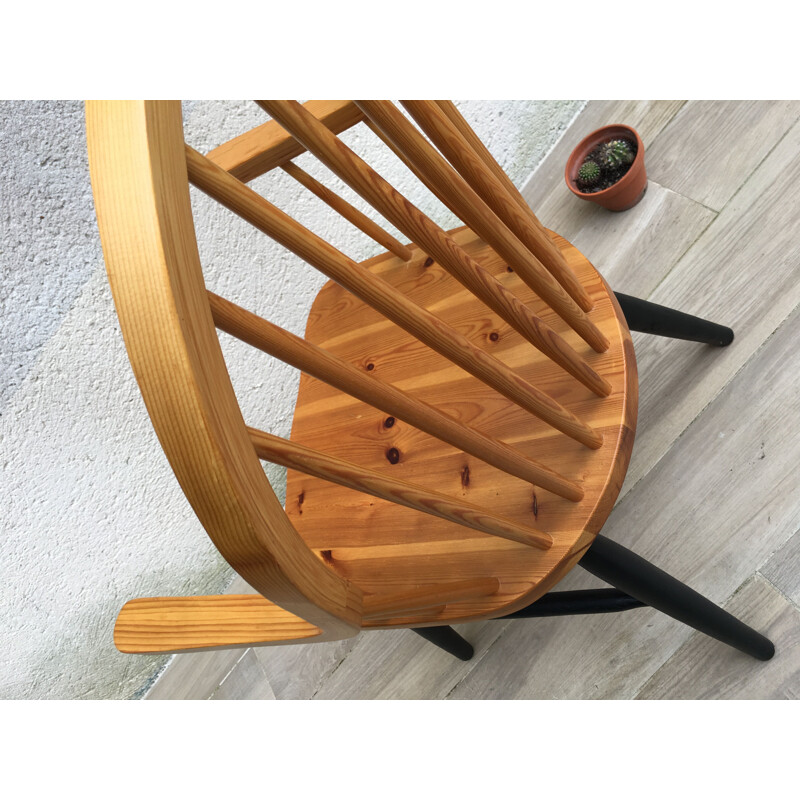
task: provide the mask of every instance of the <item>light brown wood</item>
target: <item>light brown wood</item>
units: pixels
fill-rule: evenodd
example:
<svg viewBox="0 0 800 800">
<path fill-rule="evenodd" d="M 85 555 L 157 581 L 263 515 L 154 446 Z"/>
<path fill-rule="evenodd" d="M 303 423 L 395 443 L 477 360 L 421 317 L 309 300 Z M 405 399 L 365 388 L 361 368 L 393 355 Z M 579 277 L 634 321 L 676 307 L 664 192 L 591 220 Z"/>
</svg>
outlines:
<svg viewBox="0 0 800 800">
<path fill-rule="evenodd" d="M 392 502 L 463 525 L 469 528 L 534 547 L 547 549 L 554 543 L 551 536 L 533 528 L 517 524 L 467 502 L 454 500 L 444 494 L 405 482 L 312 449 L 253 428 L 249 428 L 250 436 L 259 458 Z"/>
<path fill-rule="evenodd" d="M 405 592 L 375 596 L 365 595 L 364 618 L 374 620 L 411 613 L 454 602 L 468 601 L 494 594 L 499 587 L 499 582 L 493 578 L 482 578 L 456 582 L 436 586 L 419 588 Z"/>
<path fill-rule="evenodd" d="M 581 334 L 526 284 L 499 253 L 466 227 L 445 234 L 424 217 L 415 221 L 424 241 L 407 246 L 407 261 L 389 252 L 359 265 L 297 223 L 220 166 L 183 143 L 179 105 L 171 103 L 88 104 L 87 123 L 93 181 L 110 280 L 131 361 L 161 443 L 190 502 L 220 551 L 292 631 L 282 638 L 266 624 L 256 637 L 229 628 L 214 597 L 186 609 L 184 599 L 166 601 L 182 607 L 137 628 L 138 646 L 167 651 L 288 641 L 312 628 L 314 642 L 352 637 L 361 627 L 426 626 L 502 615 L 528 604 L 554 585 L 582 554 L 609 513 L 627 467 L 636 419 L 636 372 L 629 333 L 613 293 L 587 260 L 560 237 L 553 239 L 593 303 L 592 324 L 609 349 L 591 353 L 581 343 Z M 309 318 L 306 343 L 206 291 L 200 270 L 188 192 L 188 180 L 335 280 L 319 293 Z M 265 350 L 307 363 L 333 387 L 303 371 L 290 443 L 245 427 L 222 357 L 214 322 Z M 528 340 L 508 318 L 508 308 L 523 308 L 570 351 L 583 351 L 587 367 L 610 391 L 601 398 Z M 278 110 L 314 132 L 300 142 L 318 156 L 316 138 L 334 153 L 352 153 L 301 105 L 276 103 Z M 258 461 L 257 448 L 289 468 L 286 510 L 281 509 Z M 377 398 L 409 413 L 390 417 L 370 403 Z M 532 482 L 500 472 L 496 464 L 524 468 Z M 406 419 L 427 414 L 433 408 L 432 421 L 415 428 Z M 134 604 L 120 616 L 121 631 L 132 613 L 146 610 Z M 386 196 L 400 208 L 406 202 L 387 185 Z M 335 387 L 348 384 L 358 388 L 352 397 Z M 171 635 L 175 626 L 185 630 L 181 642 Z M 494 298 L 487 308 L 479 296 L 488 292 Z"/>
<path fill-rule="evenodd" d="M 542 336 L 535 316 L 463 252 L 441 229 L 382 178 L 298 103 L 286 101 L 258 101 L 260 105 L 289 131 L 312 153 L 356 191 L 396 227 L 417 244 L 497 313 L 526 333 L 536 347 Z M 530 273 L 537 293 L 595 349 L 601 353 L 609 344 L 593 323 L 546 270 Z"/>
<path fill-rule="evenodd" d="M 303 153 L 305 149 L 277 123 L 269 121 L 221 145 L 208 153 L 208 158 L 244 182 L 248 182 L 265 173 L 290 161 Z M 303 106 L 334 133 L 339 133 L 358 123 L 362 118 L 362 114 L 352 101 L 311 100 Z"/>
<path fill-rule="evenodd" d="M 404 260 L 409 260 L 411 256 L 411 251 L 364 214 L 292 162 L 288 162 L 281 167 L 285 172 L 310 191 L 367 235 L 388 250 Z"/>
<path fill-rule="evenodd" d="M 613 346 L 605 353 L 592 355 L 593 367 L 613 385 L 609 398 L 598 398 L 567 375 L 542 354 L 532 350 L 515 330 L 502 322 L 437 264 L 426 267 L 418 257 L 405 264 L 387 255 L 371 259 L 364 265 L 409 298 L 436 308 L 446 322 L 458 322 L 474 342 L 480 342 L 520 374 L 536 379 L 543 390 L 556 394 L 568 408 L 582 414 L 605 437 L 602 449 L 589 451 L 504 401 L 480 382 L 414 340 L 338 286 L 329 282 L 318 295 L 309 317 L 305 338 L 347 361 L 372 364 L 375 377 L 401 385 L 405 391 L 542 461 L 546 466 L 580 479 L 585 498 L 575 504 L 503 473 L 397 420 L 388 429 L 380 412 L 304 374 L 301 378 L 291 436 L 292 440 L 399 479 L 458 497 L 553 535 L 553 546 L 545 552 L 476 532 L 382 500 L 370 498 L 289 469 L 286 508 L 299 533 L 322 558 L 369 593 L 399 592 L 461 579 L 496 577 L 501 583 L 498 593 L 483 599 L 448 604 L 439 612 L 384 619 L 380 627 L 436 625 L 503 615 L 528 604 L 557 583 L 585 551 L 609 513 L 621 486 L 634 438 L 637 400 L 636 368 L 631 340 L 615 297 L 588 261 L 562 239 L 553 237 L 596 305 L 593 312 Z M 449 233 L 467 252 L 574 343 L 580 338 L 518 278 L 498 255 L 467 228 Z"/>
<path fill-rule="evenodd" d="M 602 436 L 547 394 L 521 378 L 505 365 L 476 346 L 452 327 L 443 324 L 439 318 L 395 291 L 384 281 L 363 268 L 294 220 L 257 193 L 186 144 L 186 162 L 192 183 L 346 288 L 423 342 L 554 428 L 590 448 L 602 447 Z"/>
<path fill-rule="evenodd" d="M 585 311 L 591 311 L 591 301 L 574 274 L 567 267 L 563 258 L 544 228 L 519 191 L 451 101 L 404 101 L 403 104 L 426 133 L 468 182 L 513 232 L 550 271 L 577 304 Z"/>
<path fill-rule="evenodd" d="M 405 163 L 430 190 L 503 258 L 532 290 L 538 293 L 598 352 L 605 350 L 608 344 L 574 301 L 554 279 L 537 257 L 517 236 L 493 208 L 503 203 L 497 202 L 491 207 L 432 146 L 391 102 L 379 100 L 356 102 L 370 121 L 382 131 L 404 158 Z M 576 377 L 586 383 L 585 362 L 548 329 L 540 338 L 537 346 Z M 597 393 L 605 396 L 611 388 L 606 384 L 598 384 L 596 375 L 589 386 Z M 516 218 L 522 218 L 515 204 L 504 197 L 504 211 L 510 208 Z M 475 155 L 469 152 L 469 156 L 483 167 Z M 582 290 L 582 295 L 588 304 L 588 296 Z M 519 331 L 525 335 L 524 328 Z"/>
<path fill-rule="evenodd" d="M 87 134 L 90 168 L 99 228 L 109 279 L 129 357 L 157 435 L 186 496 L 216 547 L 251 586 L 289 611 L 337 636 L 354 635 L 360 620 L 361 592 L 311 554 L 295 531 L 275 495 L 254 452 L 226 368 L 209 307 L 201 270 L 192 217 L 179 102 L 87 102 Z"/>
<path fill-rule="evenodd" d="M 360 369 L 352 364 L 242 308 L 210 292 L 210 304 L 215 323 L 220 329 L 280 359 L 302 371 L 393 416 L 383 422 L 384 428 L 392 427 L 396 417 L 449 444 L 491 464 L 508 473 L 571 500 L 580 500 L 584 496 L 580 486 L 511 448 L 503 443 L 476 430 L 461 420 L 446 414 L 377 377 L 367 363 Z"/>
<path fill-rule="evenodd" d="M 503 257 L 529 287 L 536 291 L 544 269 L 540 263 L 511 232 L 492 210 L 392 104 L 386 101 L 357 101 L 366 116 L 366 124 L 438 198 L 489 244 Z M 605 397 L 610 391 L 610 385 L 593 371 L 581 356 L 539 318 L 526 309 L 524 313 L 503 317 L 539 349 L 597 394 Z M 592 325 L 582 332 L 580 325 L 572 325 L 597 351 L 602 352 L 608 344 Z M 502 314 L 498 307 L 489 305 Z M 518 312 L 520 305 L 514 306 Z"/>
<path fill-rule="evenodd" d="M 317 627 L 275 605 L 260 595 L 218 595 L 212 596 L 138 598 L 125 604 L 119 614 L 114 629 L 114 641 L 117 648 L 123 653 L 171 653 L 277 644 L 314 638 L 323 641 L 322 631 Z"/>
</svg>

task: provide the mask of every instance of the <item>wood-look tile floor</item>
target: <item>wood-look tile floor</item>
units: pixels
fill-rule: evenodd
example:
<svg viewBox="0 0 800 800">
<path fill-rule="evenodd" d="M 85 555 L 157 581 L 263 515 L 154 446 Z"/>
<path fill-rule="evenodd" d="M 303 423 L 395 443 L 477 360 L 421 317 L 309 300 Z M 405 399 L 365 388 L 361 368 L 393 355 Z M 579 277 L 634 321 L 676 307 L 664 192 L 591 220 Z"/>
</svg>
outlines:
<svg viewBox="0 0 800 800">
<path fill-rule="evenodd" d="M 648 608 L 611 615 L 474 623 L 457 629 L 476 646 L 473 660 L 461 663 L 409 631 L 368 633 L 344 642 L 176 656 L 149 694 L 148 699 L 452 698 L 456 699 L 597 698 L 800 698 L 800 393 L 800 197 L 794 189 L 800 179 L 800 102 L 589 102 L 522 191 L 545 225 L 558 231 L 586 254 L 615 289 L 731 325 L 737 336 L 725 350 L 634 334 L 641 392 L 637 438 L 627 480 L 603 533 L 659 565 L 772 638 L 778 651 L 772 662 L 759 663 Z M 649 187 L 640 205 L 621 215 L 574 199 L 563 184 L 563 165 L 571 147 L 590 130 L 613 121 L 636 126 L 645 142 Z M 564 589 L 601 585 L 577 568 L 558 587 Z"/>
</svg>

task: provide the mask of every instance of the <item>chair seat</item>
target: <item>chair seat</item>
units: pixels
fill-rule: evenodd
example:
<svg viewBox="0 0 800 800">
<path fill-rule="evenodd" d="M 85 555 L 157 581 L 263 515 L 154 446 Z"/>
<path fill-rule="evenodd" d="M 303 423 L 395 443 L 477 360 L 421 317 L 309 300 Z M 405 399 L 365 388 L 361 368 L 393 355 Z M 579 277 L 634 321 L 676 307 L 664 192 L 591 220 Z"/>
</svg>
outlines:
<svg viewBox="0 0 800 800">
<path fill-rule="evenodd" d="M 553 535 L 554 545 L 545 551 L 495 537 L 294 471 L 288 473 L 286 511 L 300 535 L 319 557 L 370 595 L 390 594 L 470 578 L 497 578 L 500 589 L 490 597 L 453 603 L 407 616 L 364 622 L 371 627 L 418 626 L 501 616 L 528 605 L 553 586 L 580 558 L 608 517 L 626 474 L 635 435 L 638 394 L 637 370 L 630 332 L 614 295 L 591 263 L 562 237 L 551 235 L 595 303 L 590 318 L 612 343 L 607 352 L 595 353 L 467 227 L 451 231 L 457 243 L 562 336 L 613 387 L 609 398 L 598 397 L 537 350 L 415 246 L 412 260 L 405 262 L 389 253 L 364 262 L 369 268 L 552 397 L 603 435 L 603 447 L 594 451 L 553 429 L 424 345 L 332 281 L 314 299 L 305 338 L 343 358 L 380 380 L 389 382 L 581 484 L 586 496 L 579 502 L 571 502 L 499 470 L 304 373 L 301 377 L 291 438 L 309 447 L 475 504 Z"/>
</svg>

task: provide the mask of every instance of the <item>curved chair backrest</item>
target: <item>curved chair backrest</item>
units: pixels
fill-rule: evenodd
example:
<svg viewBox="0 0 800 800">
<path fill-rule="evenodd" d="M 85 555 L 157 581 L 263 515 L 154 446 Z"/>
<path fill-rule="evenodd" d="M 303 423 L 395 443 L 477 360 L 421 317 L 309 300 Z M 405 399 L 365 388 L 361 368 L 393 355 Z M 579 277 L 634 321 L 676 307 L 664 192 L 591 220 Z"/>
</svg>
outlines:
<svg viewBox="0 0 800 800">
<path fill-rule="evenodd" d="M 184 143 L 180 102 L 87 102 L 87 128 L 91 173 L 101 237 L 111 286 L 130 359 L 160 442 L 192 507 L 222 555 L 261 595 L 331 635 L 351 635 L 367 619 L 393 608 L 414 607 L 408 598 L 386 596 L 367 608 L 363 592 L 315 555 L 292 525 L 262 470 L 260 457 L 540 549 L 551 546 L 551 535 L 422 487 L 390 479 L 247 426 L 235 398 L 215 329 L 219 328 L 507 472 L 576 503 L 584 497 L 580 475 L 562 474 L 355 367 L 205 289 L 188 194 L 190 182 L 311 264 L 437 352 L 549 426 L 591 450 L 603 447 L 603 435 L 564 405 L 382 280 L 283 213 L 245 183 L 271 169 L 281 168 L 404 262 L 423 254 L 440 265 L 545 356 L 602 402 L 613 391 L 608 379 L 592 366 L 585 353 L 607 351 L 610 341 L 590 315 L 593 301 L 553 240 L 452 103 L 425 101 L 403 103 L 426 136 L 388 101 L 258 102 L 273 119 L 204 155 Z M 568 342 L 345 145 L 336 134 L 360 122 L 366 123 L 435 195 L 503 259 L 578 337 Z M 406 246 L 291 162 L 306 150 L 316 156 L 415 244 Z M 441 597 L 492 591 L 490 586 L 454 582 L 442 587 Z M 423 602 L 434 603 L 436 592 L 428 590 Z"/>
</svg>

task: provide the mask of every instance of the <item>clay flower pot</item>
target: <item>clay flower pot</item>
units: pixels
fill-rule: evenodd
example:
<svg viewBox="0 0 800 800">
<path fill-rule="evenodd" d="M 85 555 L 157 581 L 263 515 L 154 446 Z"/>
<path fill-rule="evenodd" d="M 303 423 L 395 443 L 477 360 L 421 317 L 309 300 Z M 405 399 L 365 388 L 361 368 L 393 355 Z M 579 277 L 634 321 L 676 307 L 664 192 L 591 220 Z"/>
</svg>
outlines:
<svg viewBox="0 0 800 800">
<path fill-rule="evenodd" d="M 642 199 L 647 187 L 647 180 L 644 162 L 644 145 L 636 130 L 628 125 L 617 124 L 605 126 L 592 132 L 581 141 L 572 152 L 567 162 L 565 170 L 565 180 L 570 190 L 578 197 L 598 204 L 611 211 L 624 211 L 636 205 Z M 578 171 L 586 157 L 599 145 L 609 140 L 622 137 L 634 140 L 637 146 L 636 156 L 628 171 L 613 185 L 603 190 L 592 193 L 585 193 L 578 188 L 576 181 Z"/>
</svg>

